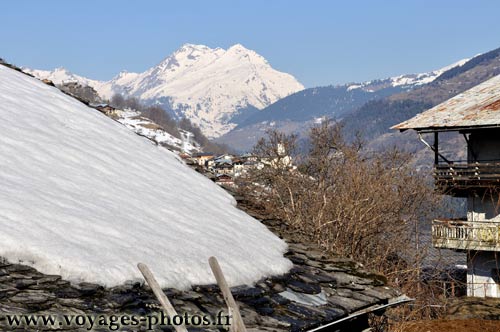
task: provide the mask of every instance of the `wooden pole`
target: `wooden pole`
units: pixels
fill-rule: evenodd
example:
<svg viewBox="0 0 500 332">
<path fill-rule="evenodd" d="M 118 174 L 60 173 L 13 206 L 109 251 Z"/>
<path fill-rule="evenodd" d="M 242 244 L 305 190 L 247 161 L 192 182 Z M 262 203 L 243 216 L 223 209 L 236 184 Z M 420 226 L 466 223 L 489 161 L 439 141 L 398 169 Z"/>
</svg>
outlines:
<svg viewBox="0 0 500 332">
<path fill-rule="evenodd" d="M 228 307 L 229 315 L 232 316 L 233 322 L 231 326 L 230 325 L 230 330 L 236 332 L 246 332 L 246 328 L 243 321 L 240 313 L 239 308 L 234 299 L 218 262 L 215 257 L 209 257 L 209 264 L 215 277 L 218 284 L 221 290 L 225 301 Z"/>
<path fill-rule="evenodd" d="M 436 130 L 434 133 L 434 152 L 435 154 L 434 159 L 434 163 L 436 167 L 439 163 L 439 134 Z"/>
<path fill-rule="evenodd" d="M 154 276 L 150 270 L 146 265 L 142 263 L 138 263 L 138 269 L 140 270 L 146 281 L 161 304 L 163 308 L 170 317 L 176 316 L 177 312 L 176 311 L 159 285 Z M 176 332 L 188 332 L 184 324 L 178 326 L 174 325 Z"/>
</svg>

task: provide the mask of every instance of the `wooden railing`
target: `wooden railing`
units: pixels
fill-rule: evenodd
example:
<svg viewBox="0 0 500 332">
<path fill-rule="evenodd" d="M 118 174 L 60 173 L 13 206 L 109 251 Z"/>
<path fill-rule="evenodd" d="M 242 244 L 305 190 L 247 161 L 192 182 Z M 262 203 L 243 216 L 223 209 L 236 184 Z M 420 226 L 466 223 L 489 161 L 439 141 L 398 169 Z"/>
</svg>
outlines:
<svg viewBox="0 0 500 332">
<path fill-rule="evenodd" d="M 500 162 L 497 161 L 493 162 L 476 162 L 472 163 L 462 162 L 453 162 L 440 164 L 436 165 L 434 174 L 436 186 L 438 189 L 444 192 L 466 193 L 467 189 L 480 189 L 500 187 Z"/>
<path fill-rule="evenodd" d="M 486 221 L 478 222 L 474 222 L 458 220 L 434 220 L 432 226 L 432 239 L 434 247 L 464 250 L 481 250 L 500 251 L 500 222 Z"/>
</svg>

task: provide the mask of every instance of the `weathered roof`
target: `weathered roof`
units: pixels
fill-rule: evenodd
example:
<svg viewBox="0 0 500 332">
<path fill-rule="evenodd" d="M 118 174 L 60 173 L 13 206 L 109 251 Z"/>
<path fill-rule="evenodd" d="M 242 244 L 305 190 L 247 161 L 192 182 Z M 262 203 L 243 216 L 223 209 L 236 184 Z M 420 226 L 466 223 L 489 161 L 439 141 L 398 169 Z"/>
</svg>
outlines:
<svg viewBox="0 0 500 332">
<path fill-rule="evenodd" d="M 213 153 L 207 152 L 199 152 L 201 153 L 197 153 L 193 154 L 193 157 L 209 157 L 214 155 Z"/>
<path fill-rule="evenodd" d="M 231 159 L 216 159 L 215 162 L 219 164 L 225 164 L 232 165 L 232 163 L 233 163 Z"/>
<path fill-rule="evenodd" d="M 406 121 L 392 127 L 391 129 L 398 129 L 402 131 L 409 129 L 438 131 L 442 130 L 471 128 L 472 127 L 500 127 L 500 74 L 466 91 Z"/>
</svg>

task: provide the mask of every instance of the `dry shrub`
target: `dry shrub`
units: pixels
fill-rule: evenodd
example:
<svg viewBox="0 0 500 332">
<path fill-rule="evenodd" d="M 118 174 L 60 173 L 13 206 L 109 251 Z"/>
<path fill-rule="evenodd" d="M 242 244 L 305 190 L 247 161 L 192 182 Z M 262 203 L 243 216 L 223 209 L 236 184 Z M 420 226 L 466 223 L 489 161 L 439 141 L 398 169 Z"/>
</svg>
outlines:
<svg viewBox="0 0 500 332">
<path fill-rule="evenodd" d="M 411 296 L 420 296 L 423 300 L 418 310 L 420 317 L 435 315 L 427 308 L 433 308 L 439 292 L 421 281 L 421 263 L 425 249 L 419 247 L 419 221 L 429 220 L 438 199 L 425 177 L 415 172 L 410 163 L 410 156 L 397 150 L 381 152 L 366 151 L 361 140 L 347 142 L 343 139 L 341 127 L 328 121 L 310 131 L 310 146 L 307 152 L 294 160 L 295 168 L 289 163 L 288 155 L 296 155 L 297 139 L 272 130 L 267 137 L 260 140 L 254 150 L 255 154 L 268 161 L 270 166 L 250 173 L 243 182 L 250 185 L 241 190 L 245 195 L 251 195 L 261 203 L 268 214 L 286 223 L 291 231 L 301 234 L 305 239 L 314 241 L 330 253 L 351 258 L 362 263 L 369 269 L 385 274 L 392 285 L 398 287 Z M 413 315 L 407 312 L 408 317 Z"/>
<path fill-rule="evenodd" d="M 339 125 L 325 122 L 311 130 L 309 152 L 297 163 L 299 168 L 293 168 L 288 162 L 287 155 L 294 154 L 296 147 L 296 137 L 276 132 L 270 132 L 267 138 L 261 139 L 255 148 L 255 154 L 280 166 L 269 167 L 250 173 L 251 182 L 261 184 L 252 188 L 270 214 L 288 224 L 291 229 L 313 239 L 327 251 L 360 261 L 370 268 L 389 275 L 396 272 L 401 273 L 414 268 L 414 262 L 419 261 L 414 238 L 419 219 L 424 218 L 434 205 L 436 198 L 432 189 L 409 165 L 409 156 L 397 150 L 382 152 L 366 152 L 360 139 L 350 143 L 344 142 Z"/>
</svg>

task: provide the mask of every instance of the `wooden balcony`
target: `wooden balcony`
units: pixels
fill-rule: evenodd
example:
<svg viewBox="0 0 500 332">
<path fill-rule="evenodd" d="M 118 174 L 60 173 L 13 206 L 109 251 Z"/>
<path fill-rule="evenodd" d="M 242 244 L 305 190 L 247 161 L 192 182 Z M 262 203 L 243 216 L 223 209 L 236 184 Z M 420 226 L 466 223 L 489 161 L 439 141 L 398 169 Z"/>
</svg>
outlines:
<svg viewBox="0 0 500 332">
<path fill-rule="evenodd" d="M 472 250 L 495 251 L 500 251 L 500 222 L 485 221 L 481 222 L 473 222 L 462 220 L 434 220 L 432 226 L 432 240 L 434 247 L 461 250 Z"/>
<path fill-rule="evenodd" d="M 459 162 L 450 162 L 436 165 L 434 174 L 436 187 L 441 192 L 458 196 L 467 196 L 470 191 L 483 191 L 489 188 L 500 188 L 500 162 L 477 162 L 473 163 Z"/>
</svg>

